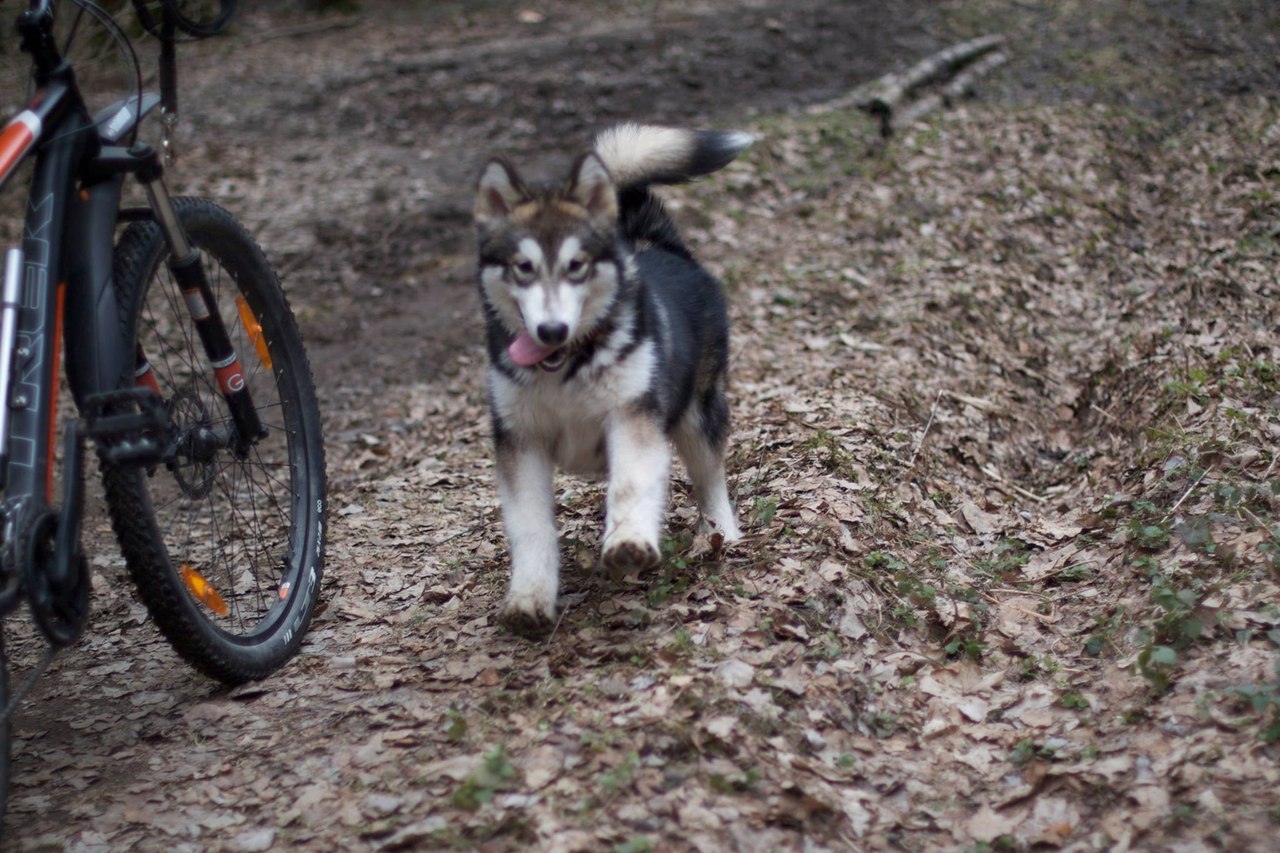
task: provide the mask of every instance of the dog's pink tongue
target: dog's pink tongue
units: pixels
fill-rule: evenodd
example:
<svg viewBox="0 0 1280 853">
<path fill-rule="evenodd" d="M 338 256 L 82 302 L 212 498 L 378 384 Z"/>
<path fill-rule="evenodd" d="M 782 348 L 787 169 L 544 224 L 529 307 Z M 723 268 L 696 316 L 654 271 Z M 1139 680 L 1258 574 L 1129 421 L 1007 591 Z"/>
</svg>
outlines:
<svg viewBox="0 0 1280 853">
<path fill-rule="evenodd" d="M 536 365 L 553 353 L 556 348 L 540 345 L 527 331 L 522 331 L 508 347 L 508 354 L 512 361 L 520 366 L 531 367 Z"/>
</svg>

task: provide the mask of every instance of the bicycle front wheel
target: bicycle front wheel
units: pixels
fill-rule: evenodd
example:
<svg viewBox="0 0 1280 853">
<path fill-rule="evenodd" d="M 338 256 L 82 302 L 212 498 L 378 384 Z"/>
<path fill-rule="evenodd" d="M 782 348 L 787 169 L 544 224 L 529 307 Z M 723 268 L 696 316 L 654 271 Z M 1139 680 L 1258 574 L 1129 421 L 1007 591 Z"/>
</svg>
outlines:
<svg viewBox="0 0 1280 853">
<path fill-rule="evenodd" d="M 308 362 L 296 323 L 272 269 L 251 236 L 227 211 L 203 199 L 175 199 L 175 207 L 192 243 L 199 252 L 224 323 L 239 356 L 248 389 L 268 434 L 240 457 L 233 442 L 213 437 L 233 435 L 230 413 L 168 264 L 168 248 L 157 224 L 135 221 L 117 242 L 114 272 L 124 327 L 137 347 L 140 384 L 150 388 L 162 398 L 168 421 L 164 461 L 150 468 L 103 464 L 104 486 L 112 523 L 139 594 L 163 634 L 182 657 L 203 672 L 230 685 L 263 678 L 296 654 L 313 613 L 324 563 L 325 474 L 319 412 Z"/>
</svg>

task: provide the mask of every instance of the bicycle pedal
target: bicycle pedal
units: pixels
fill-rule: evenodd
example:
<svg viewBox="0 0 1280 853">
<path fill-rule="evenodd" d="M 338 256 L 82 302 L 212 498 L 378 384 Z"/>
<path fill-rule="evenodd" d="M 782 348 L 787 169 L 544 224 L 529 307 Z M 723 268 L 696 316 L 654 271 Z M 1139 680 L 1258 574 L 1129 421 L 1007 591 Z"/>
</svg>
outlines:
<svg viewBox="0 0 1280 853">
<path fill-rule="evenodd" d="M 153 465 L 163 460 L 166 447 L 168 417 L 164 401 L 147 388 L 133 388 L 95 394 L 85 399 L 84 409 L 87 433 L 95 442 L 101 455 L 109 462 L 120 465 Z"/>
</svg>

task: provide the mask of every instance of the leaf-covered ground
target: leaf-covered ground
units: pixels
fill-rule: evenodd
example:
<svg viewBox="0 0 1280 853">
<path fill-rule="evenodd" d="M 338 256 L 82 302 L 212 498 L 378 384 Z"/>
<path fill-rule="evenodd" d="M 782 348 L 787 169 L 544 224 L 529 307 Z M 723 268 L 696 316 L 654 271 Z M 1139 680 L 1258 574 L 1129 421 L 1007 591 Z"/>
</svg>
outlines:
<svg viewBox="0 0 1280 853">
<path fill-rule="evenodd" d="M 717 178 L 667 196 L 690 241 L 727 284 L 734 312 L 732 487 L 748 537 L 720 555 L 692 536 L 696 515 L 677 475 L 663 570 L 615 583 L 592 571 L 602 519 L 600 486 L 564 479 L 557 490 L 566 575 L 565 619 L 546 644 L 511 638 L 493 623 L 508 564 L 492 482 L 465 214 L 468 172 L 444 189 L 419 189 L 443 143 L 424 149 L 425 173 L 369 155 L 326 187 L 288 183 L 332 166 L 336 145 L 281 155 L 271 134 L 219 150 L 196 186 L 257 200 L 291 190 L 285 215 L 248 217 L 279 261 L 312 347 L 327 413 L 332 492 L 326 605 L 296 663 L 269 681 L 224 693 L 181 667 L 132 601 L 110 541 L 100 541 L 94 623 L 81 646 L 60 658 L 16 720 L 15 775 L 5 841 L 21 849 L 551 849 L 1270 849 L 1280 821 L 1280 81 L 1277 11 L 1261 3 L 955 3 L 915 13 L 883 71 L 963 37 L 1003 28 L 1014 60 L 980 94 L 882 141 L 860 113 L 822 106 L 832 91 L 752 110 L 745 95 L 713 118 L 759 133 L 757 147 Z M 397 66 L 446 88 L 490 62 L 493 33 L 589 21 L 601 34 L 657 19 L 677 69 L 689 16 L 738 12 L 736 3 L 646 7 L 615 23 L 565 5 L 492 5 L 451 18 L 450 43 Z M 820 6 L 745 5 L 744 32 L 814 38 L 824 30 Z M 537 151 L 540 122 L 481 82 L 476 101 L 529 124 L 458 136 L 475 157 L 508 134 Z M 355 86 L 362 67 L 385 86 L 398 41 L 377 66 L 323 66 L 315 91 Z M 355 37 L 342 30 L 240 46 L 259 61 L 299 39 L 301 51 Z M 308 207 L 329 190 L 365 223 Z M 298 111 L 280 121 L 299 134 L 324 114 Z M 408 226 L 434 231 L 429 258 Z M 398 201 L 398 192 L 435 197 L 428 205 Z M 256 96 L 303 105 L 306 94 Z M 429 303 L 433 317 L 399 316 Z"/>
</svg>

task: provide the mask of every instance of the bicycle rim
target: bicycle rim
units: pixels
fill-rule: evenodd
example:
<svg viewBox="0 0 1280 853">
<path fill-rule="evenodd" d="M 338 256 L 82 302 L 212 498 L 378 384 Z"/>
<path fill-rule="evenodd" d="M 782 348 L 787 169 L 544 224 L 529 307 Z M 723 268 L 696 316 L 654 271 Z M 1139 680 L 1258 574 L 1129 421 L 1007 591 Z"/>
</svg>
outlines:
<svg viewBox="0 0 1280 853">
<path fill-rule="evenodd" d="M 250 642 L 277 634 L 300 585 L 316 582 L 305 575 L 308 525 L 315 508 L 307 505 L 307 488 L 294 480 L 308 473 L 303 423 L 292 378 L 297 366 L 255 291 L 242 292 L 230 274 L 206 251 L 204 264 L 229 333 L 241 359 L 245 380 L 269 434 L 241 459 L 225 447 L 211 454 L 209 448 L 233 428 L 186 307 L 166 264 L 158 263 L 137 318 L 137 338 L 169 409 L 171 435 L 178 448 L 173 460 L 145 479 L 145 488 L 152 515 L 172 568 L 200 614 L 229 642 Z"/>
</svg>

